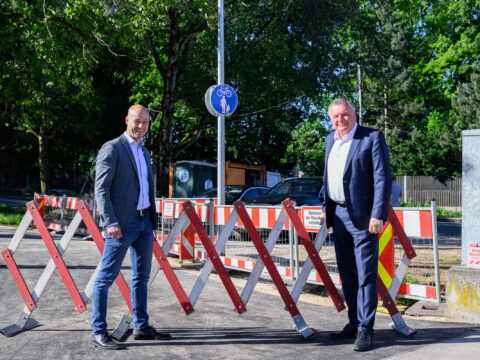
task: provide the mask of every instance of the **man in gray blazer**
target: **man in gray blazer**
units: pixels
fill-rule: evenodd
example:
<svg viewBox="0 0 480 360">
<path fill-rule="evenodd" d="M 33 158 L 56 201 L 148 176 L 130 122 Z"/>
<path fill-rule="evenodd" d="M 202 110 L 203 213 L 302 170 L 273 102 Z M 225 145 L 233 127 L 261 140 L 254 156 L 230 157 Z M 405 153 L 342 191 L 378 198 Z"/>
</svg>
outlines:
<svg viewBox="0 0 480 360">
<path fill-rule="evenodd" d="M 347 99 L 338 98 L 331 103 L 328 112 L 335 130 L 326 137 L 325 169 L 324 178 L 326 197 L 325 205 L 327 227 L 333 227 L 332 236 L 334 243 L 338 267 L 346 302 L 347 302 L 349 322 L 342 331 L 330 334 L 333 339 L 356 337 L 354 351 L 366 351 L 371 348 L 377 301 L 377 288 L 379 233 L 383 230 L 383 223 L 387 219 L 392 183 L 388 150 L 383 133 L 377 130 L 357 125 L 354 106 Z"/>
<path fill-rule="evenodd" d="M 157 332 L 149 323 L 147 311 L 147 288 L 151 268 L 154 236 L 153 230 L 156 226 L 156 217 L 153 178 L 149 153 L 144 147 L 143 138 L 148 131 L 150 115 L 146 108 L 138 104 L 130 107 L 125 121 L 127 127 L 124 134 L 104 144 L 98 154 L 96 162 L 95 196 L 100 216 L 100 225 L 106 227 L 105 245 L 100 268 L 94 283 L 92 295 L 92 329 L 91 344 L 102 349 L 118 349 L 122 347 L 110 337 L 107 331 L 106 319 L 108 290 L 118 275 L 127 251 L 129 248 L 132 269 L 131 288 L 131 300 L 133 312 L 133 338 L 144 340 L 171 340 L 171 334 Z"/>
</svg>

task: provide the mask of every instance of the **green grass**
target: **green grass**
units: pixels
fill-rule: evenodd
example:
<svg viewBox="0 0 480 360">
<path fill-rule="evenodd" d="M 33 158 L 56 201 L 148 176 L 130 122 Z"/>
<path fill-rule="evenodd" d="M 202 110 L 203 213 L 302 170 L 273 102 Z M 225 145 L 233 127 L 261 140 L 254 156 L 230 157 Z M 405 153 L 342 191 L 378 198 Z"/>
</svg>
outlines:
<svg viewBox="0 0 480 360">
<path fill-rule="evenodd" d="M 25 209 L 23 208 L 10 207 L 5 205 L 0 204 L 0 224 L 4 225 L 8 225 L 17 226 L 19 225 L 25 213 Z"/>
<path fill-rule="evenodd" d="M 438 207 L 436 208 L 437 216 L 450 217 L 462 217 L 462 212 L 460 211 L 454 211 L 445 209 Z M 426 201 L 425 203 L 414 203 L 412 198 L 410 198 L 408 202 L 400 202 L 400 207 L 431 207 L 431 205 L 430 201 Z"/>
<path fill-rule="evenodd" d="M 437 208 L 437 216 L 451 217 L 460 218 L 462 217 L 462 212 L 458 211 L 454 211 L 440 208 Z"/>
</svg>

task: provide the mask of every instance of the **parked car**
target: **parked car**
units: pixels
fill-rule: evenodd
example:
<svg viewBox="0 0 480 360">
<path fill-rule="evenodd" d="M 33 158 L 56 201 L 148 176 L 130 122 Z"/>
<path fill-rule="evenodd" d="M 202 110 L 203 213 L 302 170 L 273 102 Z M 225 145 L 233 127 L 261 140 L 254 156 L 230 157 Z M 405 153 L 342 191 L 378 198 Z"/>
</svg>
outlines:
<svg viewBox="0 0 480 360">
<path fill-rule="evenodd" d="M 253 205 L 278 205 L 285 199 L 290 198 L 294 202 L 296 206 L 320 206 L 324 204 L 323 185 L 323 177 L 294 177 L 285 179 L 273 187 L 266 193 L 263 195 L 252 197 L 245 197 L 241 200 L 246 204 Z"/>
<path fill-rule="evenodd" d="M 49 193 L 49 195 L 59 196 L 63 196 L 64 195 L 67 197 L 79 197 L 79 195 L 75 192 L 73 190 L 63 189 L 50 189 L 48 193 Z"/>
<path fill-rule="evenodd" d="M 229 185 L 225 187 L 225 204 L 232 204 L 237 200 L 242 199 L 245 197 L 256 197 L 264 194 L 271 189 L 268 187 L 255 186 L 241 185 Z M 217 188 L 213 188 L 197 196 L 199 198 L 217 198 Z"/>
</svg>

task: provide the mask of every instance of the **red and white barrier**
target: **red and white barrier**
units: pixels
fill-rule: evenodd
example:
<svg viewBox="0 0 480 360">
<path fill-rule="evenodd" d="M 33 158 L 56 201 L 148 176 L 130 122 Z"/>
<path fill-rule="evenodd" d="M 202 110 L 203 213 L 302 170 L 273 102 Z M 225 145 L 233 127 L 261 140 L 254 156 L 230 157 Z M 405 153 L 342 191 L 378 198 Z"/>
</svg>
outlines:
<svg viewBox="0 0 480 360">
<path fill-rule="evenodd" d="M 209 213 L 205 204 L 194 205 L 188 201 L 182 202 L 182 209 L 162 247 L 154 240 L 153 251 L 155 259 L 152 265 L 149 287 L 161 267 L 167 279 L 186 314 L 190 314 L 212 270 L 216 270 L 236 310 L 240 314 L 246 311 L 246 305 L 265 267 L 276 286 L 283 301 L 294 322 L 297 331 L 305 338 L 311 337 L 314 333 L 307 325 L 296 304 L 300 293 L 309 276 L 310 270 L 314 267 L 320 276 L 338 311 L 344 310 L 345 305 L 319 255 L 319 250 L 325 239 L 327 232 L 322 224 L 315 243 L 311 241 L 306 229 L 290 200 L 282 202 L 283 208 L 274 208 L 272 212 L 276 216 L 265 244 L 256 230 L 260 223 L 261 212 L 245 208 L 241 201 L 237 201 L 233 207 L 219 207 L 220 213 L 225 209 L 224 216 L 228 212 L 223 228 L 214 244 L 202 224 L 202 219 L 208 219 Z M 83 292 L 79 292 L 62 257 L 82 219 L 101 253 L 103 252 L 104 240 L 90 213 L 89 205 L 82 201 L 77 203 L 78 210 L 70 225 L 59 243 L 56 246 L 37 208 L 33 201 L 27 204 L 28 210 L 7 249 L 3 251 L 2 255 L 23 298 L 25 307 L 17 323 L 1 330 L 7 337 L 38 325 L 31 317 L 32 312 L 36 307 L 37 302 L 53 272 L 57 269 L 78 311 L 83 312 L 92 293 L 93 283 L 100 264 L 96 268 Z M 188 297 L 166 257 L 181 231 L 192 226 L 207 254 L 204 258 L 206 262 Z M 219 255 L 223 250 L 236 224 L 242 224 L 250 236 L 259 256 L 258 260 L 251 264 L 252 270 L 241 296 L 237 291 L 223 264 L 228 261 Z M 271 254 L 280 233 L 286 228 L 287 220 L 291 222 L 308 254 L 307 259 L 291 293 L 289 293 L 282 279 L 282 274 L 274 264 Z M 16 263 L 13 256 L 32 220 L 36 224 L 51 258 L 32 292 L 28 288 Z M 389 218 L 405 251 L 405 256 L 396 272 L 390 288 L 386 288 L 381 280 L 380 292 L 394 321 L 394 328 L 407 336 L 415 331 L 407 326 L 392 301 L 398 291 L 409 261 L 415 256 L 415 252 L 402 228 L 399 220 L 390 207 Z M 119 340 L 125 335 L 132 320 L 132 309 L 130 299 L 130 290 L 121 272 L 115 281 L 124 299 L 128 309 L 112 335 Z M 172 216 L 175 216 L 176 206 L 172 210 Z M 271 216 L 268 210 L 265 216 Z"/>
<path fill-rule="evenodd" d="M 408 237 L 431 238 L 433 234 L 432 213 L 431 209 L 419 208 L 394 208 L 394 212 Z M 211 217 L 209 199 L 192 199 L 196 212 L 202 222 L 218 225 L 224 225 L 232 212 L 234 206 L 215 206 L 212 212 L 213 220 Z M 246 211 L 257 229 L 272 229 L 274 224 L 282 209 L 281 207 L 246 207 Z M 398 293 L 410 297 L 432 299 L 436 298 L 436 286 L 413 284 L 400 284 Z M 157 211 L 161 213 L 163 218 L 177 219 L 180 215 L 182 209 L 180 205 L 188 199 L 156 199 L 155 204 Z M 302 207 L 299 213 L 306 230 L 310 232 L 316 232 L 320 230 L 319 221 L 321 214 L 321 207 Z M 195 257 L 201 259 L 206 259 L 206 253 L 194 249 L 196 243 L 201 244 L 200 238 L 196 234 L 193 241 L 182 241 L 180 248 L 176 243 L 172 244 L 172 251 L 181 255 L 185 258 Z M 69 209 L 75 209 L 79 199 L 44 195 L 45 206 Z M 255 262 L 222 255 L 221 260 L 225 266 L 241 270 L 252 271 Z M 49 229 L 59 231 L 66 231 L 68 226 L 47 221 L 46 224 Z M 320 275 L 314 270 L 309 274 L 307 282 L 322 283 Z M 288 266 L 277 266 L 282 276 L 292 277 L 292 268 Z M 90 211 L 94 211 L 94 200 L 84 200 Z M 90 234 L 86 228 L 77 228 L 77 234 L 84 235 Z M 338 275 L 332 274 L 333 281 L 338 285 L 339 281 Z M 283 225 L 282 230 L 289 230 L 289 223 L 287 220 Z M 244 227 L 240 218 L 235 226 Z M 180 233 L 175 241 L 180 242 L 181 238 Z M 158 233 L 158 238 L 162 241 L 161 237 Z"/>
</svg>

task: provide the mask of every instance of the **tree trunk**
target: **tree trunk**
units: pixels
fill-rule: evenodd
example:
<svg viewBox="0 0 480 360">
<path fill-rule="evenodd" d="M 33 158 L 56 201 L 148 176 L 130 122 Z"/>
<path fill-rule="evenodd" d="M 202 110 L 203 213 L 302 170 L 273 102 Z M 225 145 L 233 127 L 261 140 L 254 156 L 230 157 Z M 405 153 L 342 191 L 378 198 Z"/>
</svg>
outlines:
<svg viewBox="0 0 480 360">
<path fill-rule="evenodd" d="M 190 23 L 182 30 L 180 27 L 180 10 L 175 6 L 170 6 L 168 12 L 170 21 L 169 36 L 168 44 L 166 50 L 167 62 L 163 64 L 153 40 L 151 32 L 147 31 L 146 37 L 150 52 L 154 59 L 157 68 L 161 74 L 164 81 L 161 109 L 160 142 L 156 158 L 157 172 L 158 175 L 157 182 L 156 196 L 168 196 L 168 191 L 169 180 L 168 171 L 169 165 L 175 157 L 176 148 L 173 137 L 173 120 L 179 85 L 183 76 L 185 65 L 182 61 L 182 55 L 185 59 L 193 42 L 193 35 L 208 28 L 205 21 L 198 19 Z"/>
<path fill-rule="evenodd" d="M 173 150 L 172 131 L 174 111 L 178 87 L 178 75 L 179 69 L 178 64 L 178 59 L 180 50 L 179 37 L 179 10 L 172 6 L 169 10 L 170 23 L 169 40 L 167 52 L 167 62 L 164 69 L 163 77 L 164 81 L 163 96 L 161 107 L 161 113 L 160 140 L 158 158 L 158 173 L 157 192 L 159 196 L 168 196 L 168 188 L 169 178 L 167 174 L 168 166 L 171 161 L 173 156 L 172 152 Z"/>
<path fill-rule="evenodd" d="M 47 158 L 48 148 L 47 131 L 46 126 L 42 125 L 45 123 L 45 119 L 42 119 L 42 123 L 40 125 L 39 133 L 37 137 L 39 145 L 39 167 L 40 177 L 41 193 L 46 194 L 50 186 L 50 181 L 48 169 L 48 162 Z"/>
</svg>

